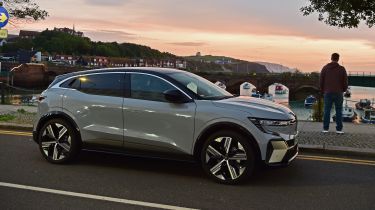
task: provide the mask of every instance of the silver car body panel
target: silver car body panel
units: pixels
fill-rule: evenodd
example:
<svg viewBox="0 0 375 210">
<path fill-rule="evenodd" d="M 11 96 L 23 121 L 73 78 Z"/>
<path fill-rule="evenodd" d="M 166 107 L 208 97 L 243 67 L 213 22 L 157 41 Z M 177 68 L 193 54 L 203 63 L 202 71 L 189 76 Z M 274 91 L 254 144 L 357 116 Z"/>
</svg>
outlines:
<svg viewBox="0 0 375 210">
<path fill-rule="evenodd" d="M 84 142 L 95 144 L 122 147 L 123 143 L 123 129 L 124 125 L 123 120 L 123 104 L 124 98 L 98 95 L 92 95 L 81 92 L 77 90 L 72 89 L 66 91 L 63 101 L 63 110 L 70 116 L 76 119 L 76 122 L 81 132 L 81 137 Z"/>
</svg>

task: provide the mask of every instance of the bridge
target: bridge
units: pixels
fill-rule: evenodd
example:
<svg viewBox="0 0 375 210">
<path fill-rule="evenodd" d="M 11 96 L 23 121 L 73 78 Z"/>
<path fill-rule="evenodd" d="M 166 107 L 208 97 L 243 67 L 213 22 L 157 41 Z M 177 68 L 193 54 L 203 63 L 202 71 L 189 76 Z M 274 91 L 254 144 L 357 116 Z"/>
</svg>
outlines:
<svg viewBox="0 0 375 210">
<path fill-rule="evenodd" d="M 348 74 L 349 85 L 352 86 L 356 86 L 371 87 L 375 87 L 375 72 L 365 72 L 350 71 Z"/>
<path fill-rule="evenodd" d="M 290 92 L 290 99 L 295 100 L 304 99 L 307 95 L 316 94 L 319 92 L 319 73 L 300 73 L 268 74 L 256 74 L 252 73 L 248 74 L 220 73 L 198 72 L 195 73 L 213 82 L 220 81 L 224 82 L 227 87 L 228 91 L 234 94 L 239 94 L 240 91 L 239 86 L 244 82 L 249 82 L 256 86 L 258 91 L 263 92 L 268 92 L 268 87 L 274 83 L 280 83 L 288 87 Z M 348 76 L 349 86 L 375 87 L 375 73 L 367 72 L 349 72 Z"/>
<path fill-rule="evenodd" d="M 224 82 L 226 86 L 228 91 L 234 94 L 240 94 L 240 85 L 245 82 L 249 82 L 256 86 L 258 91 L 262 92 L 268 92 L 268 87 L 275 83 L 280 83 L 288 87 L 289 89 L 290 98 L 294 100 L 297 99 L 304 99 L 308 95 L 313 94 L 317 94 L 319 91 L 319 74 L 315 73 L 311 74 L 293 74 L 289 73 L 281 74 L 244 74 L 222 73 L 211 73 L 197 72 L 195 73 L 213 82 L 219 81 Z"/>
<path fill-rule="evenodd" d="M 269 86 L 275 83 L 280 83 L 288 87 L 290 91 L 290 96 L 291 100 L 296 100 L 303 99 L 308 95 L 313 94 L 317 94 L 319 90 L 319 73 L 284 73 L 280 74 L 270 73 L 264 74 L 248 73 L 218 72 L 193 72 L 213 82 L 220 81 L 224 82 L 228 91 L 234 94 L 239 94 L 240 90 L 238 89 L 243 82 L 249 82 L 256 86 L 259 91 L 263 93 L 268 91 Z M 375 72 L 348 72 L 349 85 L 352 86 L 375 87 Z M 74 67 L 70 67 L 48 66 L 44 76 L 46 85 L 53 80 L 56 75 L 58 75 L 74 71 L 80 70 L 80 68 Z M 7 82 L 7 72 L 1 72 L 0 77 L 0 82 Z M 10 63 L 11 64 L 4 63 L 3 68 L 10 69 L 18 65 Z M 28 81 L 33 88 L 36 84 L 41 85 L 41 81 Z M 25 83 L 20 84 L 15 85 L 26 88 Z"/>
</svg>

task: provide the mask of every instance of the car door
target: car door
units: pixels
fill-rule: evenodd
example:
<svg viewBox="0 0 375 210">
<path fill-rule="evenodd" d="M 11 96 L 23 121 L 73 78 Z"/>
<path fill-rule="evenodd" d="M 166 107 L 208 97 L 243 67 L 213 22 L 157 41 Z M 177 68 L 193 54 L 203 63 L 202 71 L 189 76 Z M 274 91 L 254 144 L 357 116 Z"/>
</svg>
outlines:
<svg viewBox="0 0 375 210">
<path fill-rule="evenodd" d="M 124 86 L 125 73 L 98 73 L 96 74 L 86 75 L 78 77 L 72 80 L 69 89 L 64 96 L 63 103 L 63 109 L 74 117 L 77 124 L 80 129 L 81 136 L 84 143 L 90 146 L 103 147 L 115 147 L 122 148 L 123 142 L 123 100 L 125 85 Z"/>
<path fill-rule="evenodd" d="M 194 122 L 196 106 L 195 102 L 191 102 L 178 104 L 168 102 L 164 97 L 163 92 L 167 90 L 178 89 L 166 80 L 158 76 L 146 73 L 131 72 L 126 75 L 130 83 L 130 97 L 125 98 L 124 103 L 124 143 L 125 148 L 130 147 L 135 147 L 139 149 L 143 149 L 147 148 L 152 150 L 161 151 L 165 151 L 183 153 L 190 153 L 194 135 Z"/>
</svg>

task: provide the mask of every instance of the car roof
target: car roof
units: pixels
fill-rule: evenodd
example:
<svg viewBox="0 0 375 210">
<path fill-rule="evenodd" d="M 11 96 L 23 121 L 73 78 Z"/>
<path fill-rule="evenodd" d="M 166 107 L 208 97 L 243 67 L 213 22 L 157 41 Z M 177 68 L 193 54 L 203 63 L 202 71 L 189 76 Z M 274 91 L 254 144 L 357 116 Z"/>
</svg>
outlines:
<svg viewBox="0 0 375 210">
<path fill-rule="evenodd" d="M 171 73 L 184 72 L 181 70 L 169 68 L 148 67 L 121 67 L 119 68 L 108 68 L 96 69 L 80 71 L 70 73 L 62 75 L 60 76 L 69 76 L 82 75 L 95 73 L 110 72 L 136 72 L 153 73 L 157 73 L 166 74 Z"/>
<path fill-rule="evenodd" d="M 149 67 L 121 67 L 117 68 L 105 68 L 88 70 L 73 72 L 57 76 L 55 79 L 49 86 L 50 87 L 59 82 L 68 78 L 81 75 L 93 74 L 97 73 L 110 72 L 136 72 L 149 73 L 158 74 L 160 75 L 172 73 L 184 72 L 186 72 L 181 70 L 170 68 Z"/>
</svg>

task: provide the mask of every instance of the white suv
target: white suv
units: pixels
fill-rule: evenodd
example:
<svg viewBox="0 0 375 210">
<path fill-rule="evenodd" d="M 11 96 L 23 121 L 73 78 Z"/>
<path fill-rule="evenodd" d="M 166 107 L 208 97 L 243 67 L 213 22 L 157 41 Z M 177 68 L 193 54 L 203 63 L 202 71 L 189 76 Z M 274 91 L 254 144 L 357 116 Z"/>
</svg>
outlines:
<svg viewBox="0 0 375 210">
<path fill-rule="evenodd" d="M 173 69 L 145 68 L 122 68 L 120 69 L 104 69 L 85 71 L 58 76 L 52 84 L 44 91 L 39 99 L 38 113 L 33 132 L 35 141 L 39 144 L 42 155 L 51 163 L 64 163 L 73 159 L 82 148 L 127 152 L 136 151 L 146 154 L 161 152 L 172 156 L 178 154 L 187 155 L 200 161 L 204 170 L 209 176 L 222 183 L 237 183 L 247 178 L 254 170 L 256 163 L 262 161 L 269 165 L 289 164 L 298 154 L 296 117 L 290 109 L 269 101 L 248 97 L 236 97 L 206 80 L 194 74 Z"/>
</svg>

